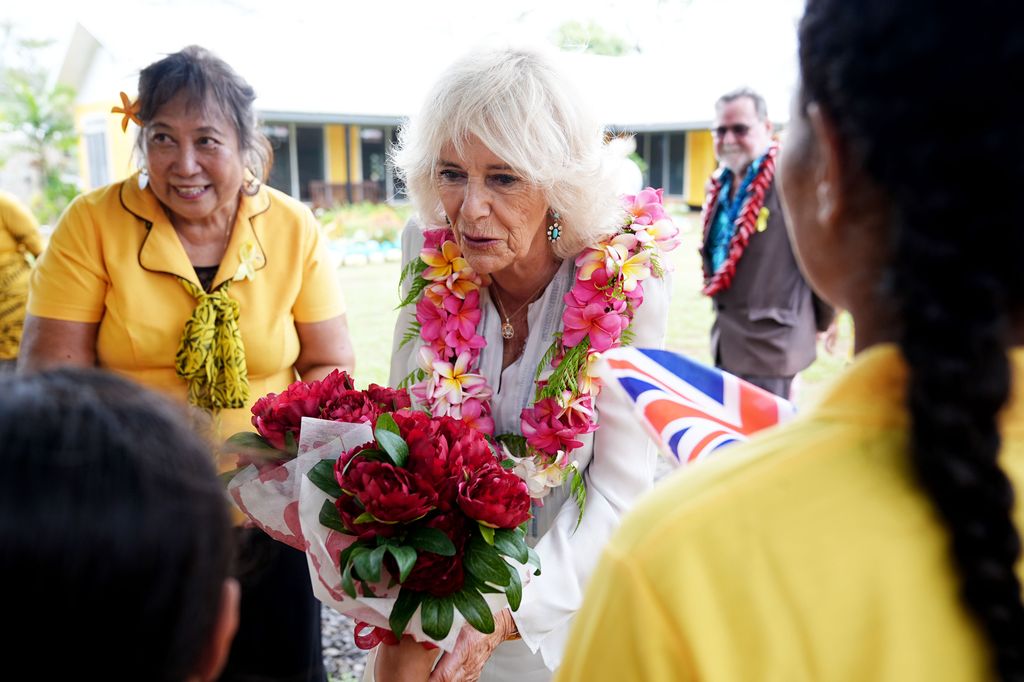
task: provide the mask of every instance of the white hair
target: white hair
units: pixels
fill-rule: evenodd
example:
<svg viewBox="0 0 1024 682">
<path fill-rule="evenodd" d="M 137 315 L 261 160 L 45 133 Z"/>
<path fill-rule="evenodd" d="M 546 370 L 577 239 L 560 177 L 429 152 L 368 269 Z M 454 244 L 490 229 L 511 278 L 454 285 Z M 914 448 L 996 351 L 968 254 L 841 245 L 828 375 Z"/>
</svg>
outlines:
<svg viewBox="0 0 1024 682">
<path fill-rule="evenodd" d="M 476 136 L 488 149 L 543 192 L 550 208 L 560 214 L 563 236 L 551 246 L 558 257 L 569 257 L 617 230 L 625 218 L 616 194 L 613 173 L 614 159 L 604 143 L 604 130 L 584 107 L 581 98 L 548 58 L 536 50 L 520 48 L 474 50 L 449 67 L 432 89 L 421 112 L 402 129 L 394 159 L 412 201 L 425 224 L 439 224 L 443 219 L 435 172 L 441 148 L 450 141 L 460 155 L 469 136 Z"/>
</svg>

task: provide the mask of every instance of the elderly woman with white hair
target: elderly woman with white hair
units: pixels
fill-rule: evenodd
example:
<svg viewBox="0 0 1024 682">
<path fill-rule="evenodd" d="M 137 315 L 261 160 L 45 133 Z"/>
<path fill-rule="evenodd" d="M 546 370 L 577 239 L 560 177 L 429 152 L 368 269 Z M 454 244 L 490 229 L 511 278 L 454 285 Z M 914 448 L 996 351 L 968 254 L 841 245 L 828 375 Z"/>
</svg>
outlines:
<svg viewBox="0 0 1024 682">
<path fill-rule="evenodd" d="M 422 112 L 404 128 L 396 160 L 425 229 L 408 228 L 403 235 L 406 304 L 396 326 L 390 383 L 410 385 L 417 400 L 436 415 L 447 414 L 469 422 L 508 448 L 536 501 L 527 537 L 541 559 L 542 574 L 528 577 L 519 610 L 499 612 L 494 633 L 483 634 L 465 625 L 454 650 L 440 656 L 406 640 L 397 646 L 379 645 L 367 668 L 367 678 L 453 680 L 548 680 L 560 662 L 569 626 L 602 548 L 625 511 L 653 484 L 655 453 L 628 414 L 603 410 L 590 372 L 599 352 L 626 342 L 647 348 L 663 344 L 669 290 L 657 254 L 674 246 L 676 231 L 662 211 L 659 192 L 647 189 L 635 198 L 615 194 L 618 155 L 606 147 L 604 133 L 547 57 L 526 49 L 474 51 L 450 67 L 433 89 Z"/>
</svg>

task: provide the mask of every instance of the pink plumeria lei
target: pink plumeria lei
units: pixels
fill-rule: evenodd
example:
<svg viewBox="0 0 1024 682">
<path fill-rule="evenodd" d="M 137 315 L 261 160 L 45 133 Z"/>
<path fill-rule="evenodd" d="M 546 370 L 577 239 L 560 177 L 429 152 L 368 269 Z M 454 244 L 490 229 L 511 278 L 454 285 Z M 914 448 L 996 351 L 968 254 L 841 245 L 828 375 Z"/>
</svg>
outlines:
<svg viewBox="0 0 1024 682">
<path fill-rule="evenodd" d="M 403 344 L 418 337 L 425 343 L 419 352 L 419 368 L 403 381 L 417 401 L 435 416 L 447 415 L 464 420 L 499 443 L 508 457 L 506 466 L 514 467 L 526 482 L 533 497 L 540 499 L 572 476 L 573 489 L 582 510 L 585 491 L 571 452 L 584 444 L 578 438 L 598 429 L 594 403 L 600 387 L 591 370 L 600 353 L 629 342 L 629 326 L 644 297 L 643 281 L 663 275 L 662 254 L 678 247 L 678 230 L 664 210 L 661 189 L 646 188 L 638 194 L 621 197 L 627 220 L 619 232 L 577 255 L 574 285 L 564 297 L 563 329 L 556 334 L 538 369 L 534 403 L 521 411 L 521 436 L 510 434 L 495 435 L 490 405 L 492 390 L 477 369 L 479 356 L 487 341 L 477 331 L 481 318 L 479 295 L 484 282 L 463 257 L 450 229 L 427 229 L 420 257 L 407 264 L 402 277 L 412 277 L 412 287 L 402 306 L 416 302 L 416 321 L 404 337 Z"/>
</svg>

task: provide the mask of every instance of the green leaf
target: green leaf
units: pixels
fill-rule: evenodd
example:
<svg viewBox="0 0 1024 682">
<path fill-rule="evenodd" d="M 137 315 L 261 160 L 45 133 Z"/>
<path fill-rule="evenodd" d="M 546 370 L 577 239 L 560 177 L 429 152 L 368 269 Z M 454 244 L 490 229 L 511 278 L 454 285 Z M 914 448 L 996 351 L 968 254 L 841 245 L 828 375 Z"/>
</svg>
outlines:
<svg viewBox="0 0 1024 682">
<path fill-rule="evenodd" d="M 248 467 L 239 467 L 228 471 L 218 474 L 218 479 L 220 480 L 222 487 L 228 487 L 232 479 Z"/>
<path fill-rule="evenodd" d="M 339 566 L 343 569 L 348 566 L 352 553 L 361 548 L 366 548 L 364 543 L 367 541 L 357 541 L 340 552 L 339 557 Z"/>
<path fill-rule="evenodd" d="M 390 432 L 397 435 L 400 435 L 400 430 L 396 422 L 390 413 L 384 413 L 379 416 L 375 426 L 375 430 L 382 430 Z"/>
<path fill-rule="evenodd" d="M 351 560 L 342 572 L 342 587 L 346 594 L 355 599 L 358 595 L 356 591 L 352 575 L 352 570 L 353 566 Z"/>
<path fill-rule="evenodd" d="M 425 262 L 420 257 L 415 257 L 403 266 L 400 276 L 399 285 L 401 285 L 407 278 L 421 273 L 427 266 Z"/>
<path fill-rule="evenodd" d="M 348 468 L 359 458 L 363 458 L 372 461 L 383 461 L 390 458 L 387 454 L 380 450 L 370 448 L 358 452 L 354 455 L 346 462 L 342 472 L 343 477 L 347 472 Z"/>
<path fill-rule="evenodd" d="M 499 466 L 504 469 L 509 470 L 514 469 L 517 463 L 511 459 L 504 459 L 499 462 Z"/>
<path fill-rule="evenodd" d="M 587 492 L 584 480 L 577 466 L 573 463 L 571 478 L 571 492 L 579 508 L 579 512 L 577 522 L 573 532 L 579 527 L 583 517 L 586 502 Z"/>
<path fill-rule="evenodd" d="M 225 441 L 225 445 L 229 445 L 246 450 L 266 451 L 285 455 L 281 451 L 277 449 L 256 432 L 241 432 L 233 435 Z"/>
<path fill-rule="evenodd" d="M 335 504 L 330 500 L 325 499 L 319 513 L 319 521 L 323 526 L 342 533 L 350 535 L 353 534 L 343 525 Z"/>
<path fill-rule="evenodd" d="M 528 546 L 528 559 L 527 563 L 535 567 L 536 569 L 534 573 L 535 577 L 541 575 L 541 564 L 539 555 L 536 552 L 534 548 Z"/>
<path fill-rule="evenodd" d="M 494 545 L 495 529 L 478 522 L 478 527 L 481 534 L 485 542 L 489 545 Z"/>
<path fill-rule="evenodd" d="M 587 360 L 590 344 L 589 335 L 575 346 L 566 350 L 563 359 L 548 378 L 548 382 L 539 393 L 538 398 L 557 397 L 561 396 L 565 391 L 569 391 L 575 397 L 578 393 L 578 377 Z"/>
<path fill-rule="evenodd" d="M 409 531 L 406 535 L 406 543 L 419 550 L 427 551 L 442 556 L 454 556 L 455 552 L 455 547 L 451 540 L 441 531 L 435 528 L 421 527 Z"/>
<path fill-rule="evenodd" d="M 399 309 L 415 302 L 419 299 L 421 292 L 431 283 L 422 277 L 418 276 L 412 280 L 409 293 L 404 297 L 396 308 Z"/>
<path fill-rule="evenodd" d="M 523 589 L 521 579 L 518 572 L 515 567 L 508 565 L 511 580 L 508 586 L 505 590 L 505 593 L 512 611 L 517 611 L 521 603 Z"/>
<path fill-rule="evenodd" d="M 418 322 L 413 322 L 403 336 L 398 347 L 400 349 L 409 343 L 419 338 L 421 331 L 421 324 Z"/>
<path fill-rule="evenodd" d="M 410 619 L 420 605 L 423 598 L 423 593 L 402 588 L 396 601 L 392 609 L 389 619 L 389 624 L 393 633 L 399 638 L 401 638 Z"/>
<path fill-rule="evenodd" d="M 426 373 L 422 368 L 417 368 L 399 382 L 397 388 L 408 388 L 426 378 Z"/>
<path fill-rule="evenodd" d="M 504 433 L 495 438 L 501 444 L 505 446 L 511 455 L 518 458 L 523 458 L 529 454 L 526 438 L 518 434 Z M 506 459 L 502 463 L 510 461 Z"/>
<path fill-rule="evenodd" d="M 508 584 L 508 572 L 506 568 L 507 564 L 495 548 L 487 544 L 481 537 L 473 535 L 467 544 L 464 560 L 465 569 L 479 579 L 497 585 L 504 586 Z"/>
<path fill-rule="evenodd" d="M 539 379 L 543 372 L 550 368 L 552 360 L 556 357 L 561 346 L 561 333 L 557 333 L 552 343 L 545 352 L 536 370 L 534 380 Z"/>
<path fill-rule="evenodd" d="M 424 633 L 435 640 L 443 640 L 449 633 L 452 627 L 454 611 L 454 603 L 451 597 L 436 598 L 425 594 L 421 607 L 421 622 Z"/>
<path fill-rule="evenodd" d="M 524 534 L 518 530 L 499 529 L 495 532 L 494 541 L 495 548 L 501 553 L 511 557 L 522 564 L 526 564 L 529 558 L 528 547 L 525 541 Z"/>
<path fill-rule="evenodd" d="M 285 431 L 285 443 L 286 451 L 293 456 L 297 455 L 298 445 L 295 435 L 292 431 Z"/>
<path fill-rule="evenodd" d="M 494 620 L 486 601 L 480 593 L 471 587 L 465 587 L 461 590 L 453 594 L 452 598 L 455 606 L 465 618 L 468 623 L 477 630 L 482 633 L 488 634 L 494 632 Z"/>
<path fill-rule="evenodd" d="M 622 332 L 620 339 L 620 344 L 623 346 L 632 346 L 634 342 L 636 334 L 634 329 L 632 323 Z"/>
<path fill-rule="evenodd" d="M 335 499 L 341 496 L 343 493 L 337 482 L 334 469 L 335 461 L 330 459 L 323 459 L 310 469 L 306 474 L 310 481 L 326 494 Z"/>
<path fill-rule="evenodd" d="M 381 566 L 386 547 L 382 546 L 369 551 L 352 554 L 353 562 L 361 580 L 371 582 L 376 582 L 380 580 Z"/>
<path fill-rule="evenodd" d="M 398 565 L 399 571 L 399 582 L 404 582 L 408 577 L 416 562 L 417 556 L 417 551 L 412 547 L 405 546 L 387 545 L 386 549 L 395 559 Z"/>
<path fill-rule="evenodd" d="M 369 512 L 364 512 L 354 519 L 354 523 L 360 523 L 360 524 L 373 522 L 377 519 Z"/>
<path fill-rule="evenodd" d="M 378 420 L 378 425 L 374 432 L 374 435 L 379 445 L 387 454 L 390 460 L 398 467 L 404 467 L 409 455 L 408 445 L 397 432 L 398 428 L 390 414 L 384 413 Z M 394 432 L 388 429 L 388 422 L 394 425 Z M 379 426 L 384 421 L 384 427 Z"/>
</svg>

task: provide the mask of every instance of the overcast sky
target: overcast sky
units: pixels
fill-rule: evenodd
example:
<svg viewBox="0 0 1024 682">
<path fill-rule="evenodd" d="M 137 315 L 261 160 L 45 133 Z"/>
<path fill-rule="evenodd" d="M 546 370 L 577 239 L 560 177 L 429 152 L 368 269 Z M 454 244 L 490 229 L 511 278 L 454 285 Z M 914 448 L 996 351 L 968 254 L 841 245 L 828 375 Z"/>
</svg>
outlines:
<svg viewBox="0 0 1024 682">
<path fill-rule="evenodd" d="M 418 0 L 120 0 L 7 0 L 3 18 L 12 22 L 19 36 L 54 39 L 55 45 L 45 56 L 49 64 L 56 64 L 78 18 L 144 34 L 148 30 L 159 31 L 159 26 L 139 25 L 137 9 L 143 6 L 155 7 L 179 18 L 186 16 L 200 22 L 243 14 L 259 16 L 284 30 L 336 27 L 339 37 L 353 29 L 363 36 L 376 34 L 395 51 L 416 43 L 427 43 L 459 55 L 465 47 L 491 40 L 539 40 L 551 35 L 558 25 L 570 20 L 592 21 L 647 53 L 671 54 L 679 44 L 693 42 L 708 46 L 708 58 L 730 70 L 731 65 L 758 58 L 769 42 L 774 53 L 789 56 L 795 49 L 794 27 L 804 0 L 524 0 L 516 2 L 489 0 L 444 0 L 435 3 Z M 273 49 L 266 45 L 254 45 L 252 49 Z"/>
</svg>

